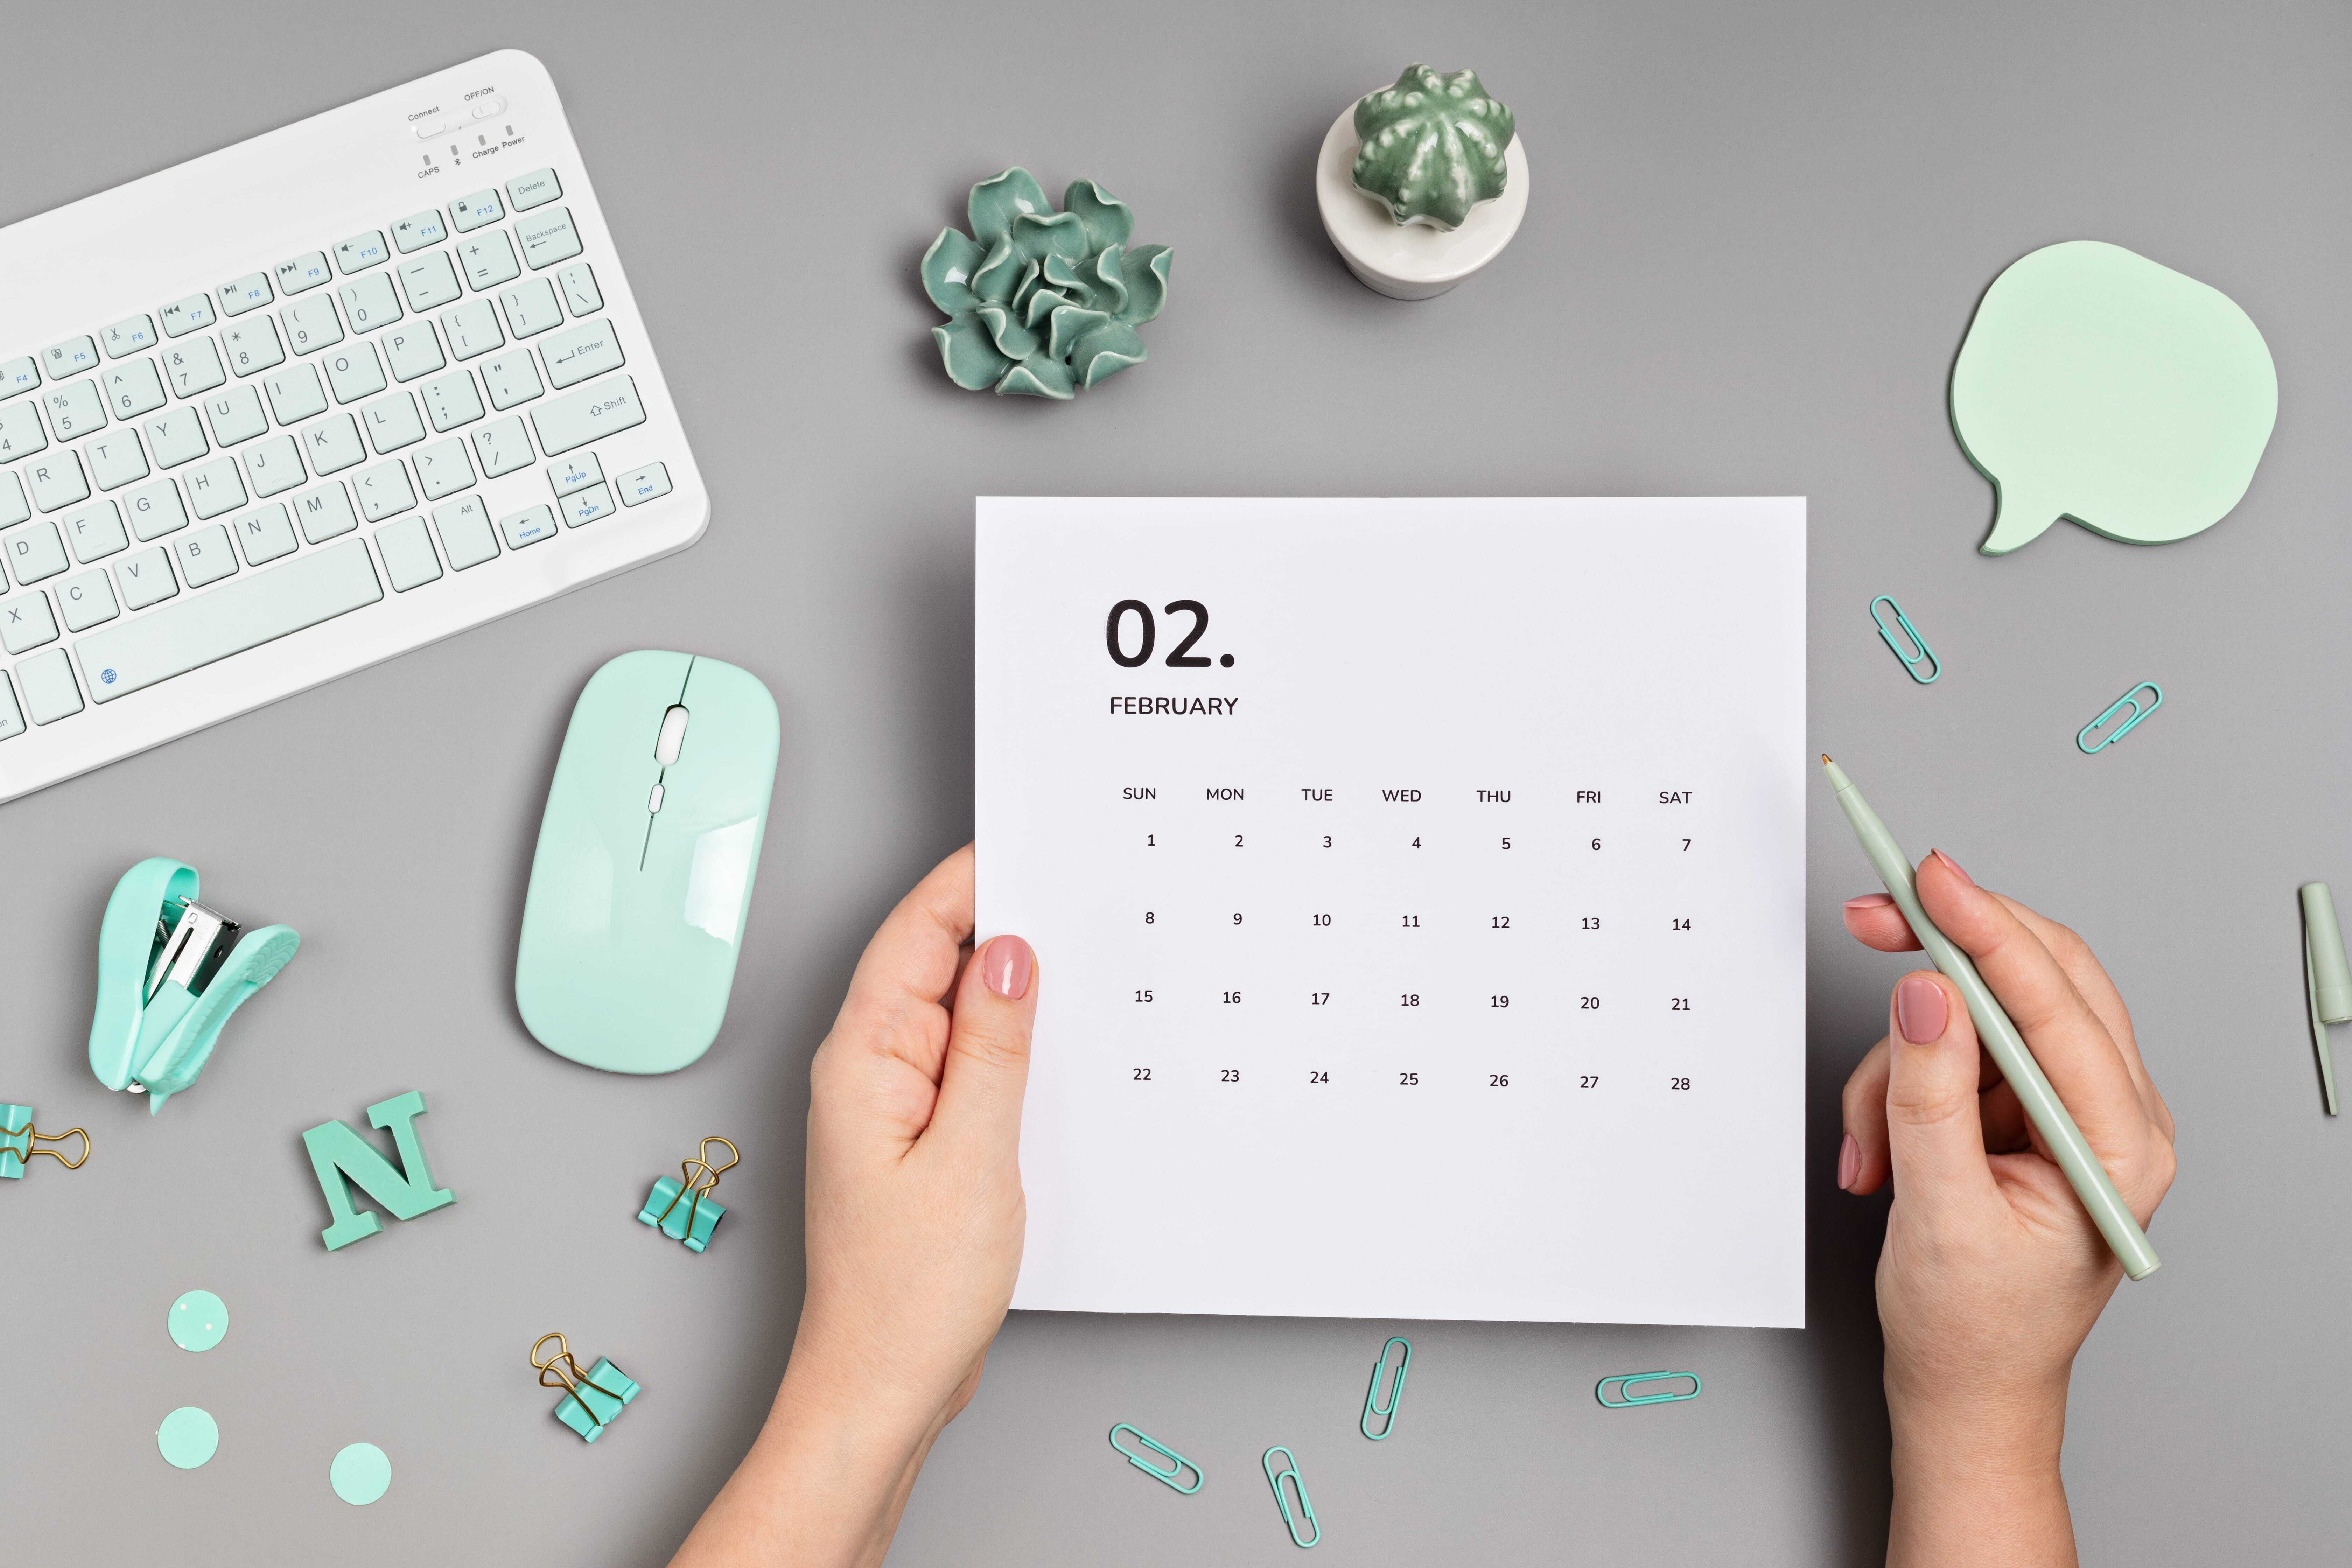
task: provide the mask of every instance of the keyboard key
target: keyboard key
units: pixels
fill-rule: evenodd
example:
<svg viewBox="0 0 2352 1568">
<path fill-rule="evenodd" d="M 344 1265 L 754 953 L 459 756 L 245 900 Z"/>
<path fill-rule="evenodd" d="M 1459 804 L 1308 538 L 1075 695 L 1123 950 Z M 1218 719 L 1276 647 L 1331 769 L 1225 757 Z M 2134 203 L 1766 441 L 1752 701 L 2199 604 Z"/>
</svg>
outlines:
<svg viewBox="0 0 2352 1568">
<path fill-rule="evenodd" d="M 509 549 L 520 549 L 552 536 L 558 530 L 551 509 L 546 506 L 536 506 L 500 520 L 499 526 Z"/>
<path fill-rule="evenodd" d="M 181 573 L 191 589 L 202 587 L 235 573 L 237 569 L 226 524 L 216 524 L 176 541 L 173 548 L 179 558 Z"/>
<path fill-rule="evenodd" d="M 210 337 L 194 338 L 167 352 L 163 356 L 165 374 L 177 396 L 192 398 L 221 384 L 226 379 L 214 342 Z"/>
<path fill-rule="evenodd" d="M 40 379 L 36 361 L 28 355 L 0 363 L 0 399 L 5 399 L 31 390 L 38 385 Z"/>
<path fill-rule="evenodd" d="M 543 167 L 516 177 L 507 183 L 506 190 L 515 212 L 520 213 L 557 198 L 562 195 L 560 183 L 554 170 Z"/>
<path fill-rule="evenodd" d="M 122 500 L 133 533 L 142 542 L 150 542 L 186 526 L 188 520 L 174 482 L 168 478 L 129 493 Z"/>
<path fill-rule="evenodd" d="M 394 592 L 404 592 L 439 579 L 443 574 L 422 516 L 412 516 L 381 528 L 375 533 L 377 547 L 383 558 L 386 574 Z"/>
<path fill-rule="evenodd" d="M 499 548 L 480 497 L 469 496 L 435 509 L 432 515 L 444 553 L 452 570 L 460 572 L 496 557 Z"/>
<path fill-rule="evenodd" d="M 645 422 L 646 413 L 635 389 L 633 378 L 621 374 L 558 398 L 532 411 L 530 419 L 542 450 L 551 457 Z"/>
<path fill-rule="evenodd" d="M 165 548 L 154 546 L 131 556 L 117 566 L 124 603 L 132 610 L 143 609 L 175 595 L 179 589 Z"/>
<path fill-rule="evenodd" d="M 340 285 L 337 292 L 352 331 L 363 334 L 403 319 L 391 277 L 383 273 Z"/>
<path fill-rule="evenodd" d="M 577 528 L 607 516 L 616 510 L 609 488 L 602 483 L 567 497 L 561 503 L 566 526 Z"/>
<path fill-rule="evenodd" d="M 273 503 L 237 519 L 232 528 L 247 565 L 258 566 L 289 553 L 297 548 L 294 529 L 283 504 Z"/>
<path fill-rule="evenodd" d="M 96 367 L 99 362 L 97 351 L 89 336 L 81 336 L 67 340 L 44 351 L 42 361 L 44 372 L 52 383 Z"/>
<path fill-rule="evenodd" d="M 259 315 L 224 329 L 220 336 L 231 367 L 236 376 L 249 376 L 284 363 L 285 355 L 270 316 Z"/>
<path fill-rule="evenodd" d="M 312 472 L 322 478 L 360 463 L 366 454 L 355 422 L 351 414 L 343 413 L 304 428 L 300 433 Z"/>
<path fill-rule="evenodd" d="M 362 405 L 360 414 L 373 450 L 380 455 L 397 450 L 422 439 L 425 433 L 413 397 L 404 390 Z"/>
<path fill-rule="evenodd" d="M 495 422 L 474 433 L 473 438 L 484 478 L 496 478 L 528 466 L 533 459 L 533 451 L 520 416 L 513 416 Z"/>
<path fill-rule="evenodd" d="M 567 309 L 575 318 L 588 315 L 601 309 L 604 302 L 589 264 L 582 263 L 561 269 L 555 276 Z"/>
<path fill-rule="evenodd" d="M 14 405 L 0 405 L 0 463 L 45 450 L 47 445 L 47 437 L 38 414 L 36 400 Z"/>
<path fill-rule="evenodd" d="M 672 488 L 665 464 L 655 462 L 632 470 L 621 476 L 615 486 L 622 506 L 632 507 L 669 493 Z"/>
<path fill-rule="evenodd" d="M 216 318 L 210 299 L 203 295 L 194 295 L 165 306 L 159 313 L 163 333 L 168 338 L 176 338 L 213 324 Z"/>
<path fill-rule="evenodd" d="M 163 406 L 167 399 L 154 359 L 142 358 L 110 368 L 100 380 L 111 414 L 118 419 L 131 419 Z"/>
<path fill-rule="evenodd" d="M 307 354 L 333 345 L 343 341 L 344 332 L 331 295 L 320 295 L 314 299 L 290 304 L 279 312 L 287 340 L 297 354 Z"/>
<path fill-rule="evenodd" d="M 0 528 L 5 528 L 28 520 L 32 514 L 30 504 L 16 474 L 0 470 Z M 0 592 L 5 592 L 5 577 L 0 577 Z"/>
<path fill-rule="evenodd" d="M 556 207 L 539 216 L 517 222 L 516 232 L 522 244 L 524 258 L 535 271 L 580 256 L 583 247 L 567 208 Z"/>
<path fill-rule="evenodd" d="M 258 391 L 249 384 L 233 386 L 205 398 L 203 408 L 215 447 L 226 447 L 253 438 L 268 431 L 268 426 Z"/>
<path fill-rule="evenodd" d="M 535 363 L 528 351 L 519 349 L 485 363 L 482 368 L 483 382 L 493 407 L 502 411 L 541 395 L 543 390 Z"/>
<path fill-rule="evenodd" d="M 26 711 L 36 725 L 45 725 L 80 711 L 84 705 L 66 651 L 59 647 L 19 663 L 16 674 L 23 689 Z"/>
<path fill-rule="evenodd" d="M 302 484 L 307 479 L 296 438 L 293 435 L 281 433 L 257 444 L 243 456 L 252 491 L 257 499 L 276 495 Z"/>
<path fill-rule="evenodd" d="M 27 482 L 37 511 L 48 513 L 88 499 L 90 492 L 79 455 L 70 449 L 62 450 L 21 470 Z"/>
<path fill-rule="evenodd" d="M 502 346 L 505 341 L 499 330 L 496 313 L 488 300 L 472 300 L 445 313 L 439 318 L 454 357 L 462 362 Z"/>
<path fill-rule="evenodd" d="M 52 386 L 40 400 L 49 414 L 50 423 L 59 441 L 73 439 L 102 427 L 105 422 L 104 405 L 95 380 L 87 378 Z"/>
<path fill-rule="evenodd" d="M 447 252 L 436 251 L 398 267 L 396 271 L 411 310 L 418 312 L 432 310 L 464 297 Z"/>
<path fill-rule="evenodd" d="M 451 438 L 420 449 L 413 458 L 418 482 L 427 501 L 437 500 L 474 485 L 475 476 L 467 458 L 466 442 L 461 438 Z"/>
<path fill-rule="evenodd" d="M 289 298 L 331 281 L 332 274 L 323 252 L 315 250 L 278 265 L 275 271 L 279 296 Z"/>
<path fill-rule="evenodd" d="M 126 426 L 90 443 L 87 449 L 90 474 L 101 492 L 149 477 L 150 468 L 135 431 Z"/>
<path fill-rule="evenodd" d="M 8 677 L 4 673 L 0 673 L 0 741 L 10 739 L 24 732 L 26 728 L 26 722 L 18 707 Z"/>
<path fill-rule="evenodd" d="M 555 496 L 559 500 L 605 479 L 599 458 L 592 453 L 562 459 L 548 466 L 547 474 Z"/>
<path fill-rule="evenodd" d="M 257 272 L 220 287 L 219 293 L 222 313 L 232 318 L 271 302 L 274 298 L 267 274 Z"/>
<path fill-rule="evenodd" d="M 415 499 L 404 466 L 397 459 L 367 468 L 356 476 L 353 482 L 361 512 L 367 521 L 374 523 L 415 507 Z"/>
<path fill-rule="evenodd" d="M 429 245 L 436 244 L 447 237 L 447 231 L 436 208 L 427 210 L 399 221 L 393 226 L 392 236 L 394 245 L 400 253 L 408 254 Z"/>
<path fill-rule="evenodd" d="M 313 545 L 357 528 L 358 520 L 343 485 L 331 482 L 296 498 L 293 510 L 305 539 Z"/>
<path fill-rule="evenodd" d="M 5 559 L 9 576 L 19 585 L 29 585 L 62 573 L 68 563 L 55 523 L 43 521 L 22 527 L 0 535 L 0 559 Z"/>
<path fill-rule="evenodd" d="M 59 634 L 46 595 L 37 592 L 0 600 L 0 647 L 12 654 L 21 654 L 56 640 Z"/>
<path fill-rule="evenodd" d="M 354 540 L 258 573 L 247 580 L 132 619 L 79 640 L 75 648 L 91 676 L 93 698 L 101 703 L 381 600 L 383 594 L 363 542 Z"/>
<path fill-rule="evenodd" d="M 205 455 L 209 451 L 196 407 L 174 408 L 145 420 L 144 428 L 148 444 L 157 468 L 168 469 Z"/>
<path fill-rule="evenodd" d="M 551 284 L 546 279 L 534 279 L 501 291 L 499 298 L 513 337 L 520 341 L 562 324 L 563 316 Z"/>
<path fill-rule="evenodd" d="M 506 216 L 496 189 L 486 189 L 453 202 L 448 209 L 451 220 L 457 232 L 464 233 L 500 220 Z"/>
<path fill-rule="evenodd" d="M 290 426 L 325 411 L 329 402 L 314 368 L 308 363 L 296 363 L 266 377 L 261 384 L 268 398 L 272 417 L 280 426 Z"/>
<path fill-rule="evenodd" d="M 335 247 L 337 263 L 341 270 L 347 275 L 362 272 L 388 259 L 390 254 L 381 231 L 370 230 L 340 243 Z"/>
<path fill-rule="evenodd" d="M 129 543 L 117 507 L 112 500 L 101 500 L 68 512 L 58 519 L 77 561 L 86 564 L 126 550 Z"/>
<path fill-rule="evenodd" d="M 107 357 L 115 359 L 155 346 L 157 339 L 152 320 L 143 313 L 129 317 L 107 329 L 101 335 Z"/>
<path fill-rule="evenodd" d="M 379 341 L 394 382 L 404 383 L 443 369 L 446 363 L 431 321 L 417 319 L 390 331 Z"/>
<path fill-rule="evenodd" d="M 463 242 L 457 247 L 460 265 L 470 286 L 478 293 L 517 278 L 520 270 L 505 231 L 497 228 Z"/>
<path fill-rule="evenodd" d="M 222 515 L 246 504 L 248 499 L 234 458 L 224 456 L 188 472 L 184 480 L 189 506 L 199 521 Z"/>
<path fill-rule="evenodd" d="M 425 383 L 419 390 L 426 415 L 435 432 L 446 432 L 481 417 L 485 411 L 469 373 L 461 370 Z"/>
<path fill-rule="evenodd" d="M 58 609 L 68 630 L 78 633 L 118 617 L 120 612 L 108 572 L 102 567 L 68 580 L 58 587 Z"/>
<path fill-rule="evenodd" d="M 379 360 L 372 344 L 362 342 L 352 344 L 343 351 L 328 356 L 324 361 L 330 387 L 337 403 L 343 404 L 383 391 L 387 384 Z"/>
</svg>

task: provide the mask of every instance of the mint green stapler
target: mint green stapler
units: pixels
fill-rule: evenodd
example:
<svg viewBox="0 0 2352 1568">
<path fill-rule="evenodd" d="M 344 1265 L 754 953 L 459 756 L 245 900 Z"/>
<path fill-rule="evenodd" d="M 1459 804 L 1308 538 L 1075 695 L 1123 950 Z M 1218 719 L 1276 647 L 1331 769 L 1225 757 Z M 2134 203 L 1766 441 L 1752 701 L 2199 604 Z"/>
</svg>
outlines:
<svg viewBox="0 0 2352 1568">
<path fill-rule="evenodd" d="M 194 868 L 158 856 L 139 862 L 119 880 L 108 902 L 100 931 L 97 994 L 89 1050 L 93 1073 L 108 1089 L 149 1094 L 151 1113 L 194 1082 L 208 1060 L 229 1016 L 289 963 L 300 944 L 298 932 L 284 924 L 258 928 L 234 942 L 240 926 L 196 901 L 200 879 Z"/>
</svg>

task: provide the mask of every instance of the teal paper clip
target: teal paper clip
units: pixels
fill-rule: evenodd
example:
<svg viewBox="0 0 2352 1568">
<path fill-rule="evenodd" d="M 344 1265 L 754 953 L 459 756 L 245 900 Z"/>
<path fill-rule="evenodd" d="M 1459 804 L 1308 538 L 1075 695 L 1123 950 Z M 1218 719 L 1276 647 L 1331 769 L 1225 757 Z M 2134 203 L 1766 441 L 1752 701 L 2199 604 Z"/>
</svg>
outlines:
<svg viewBox="0 0 2352 1568">
<path fill-rule="evenodd" d="M 1702 1386 L 1698 1374 L 1688 1372 L 1658 1371 L 1635 1374 L 1622 1374 L 1603 1378 L 1596 1386 L 1596 1398 L 1601 1405 L 1611 1408 L 1624 1408 L 1689 1400 L 1698 1396 Z M 1630 1391 L 1634 1384 L 1686 1378 L 1691 1385 L 1687 1392 L 1668 1392 L 1634 1395 Z M 1619 1397 L 1612 1399 L 1605 1392 L 1612 1383 L 1619 1386 Z"/>
<path fill-rule="evenodd" d="M 740 1161 L 735 1146 L 727 1139 L 714 1135 L 702 1139 L 698 1157 L 681 1162 L 681 1178 L 658 1177 L 637 1218 L 698 1254 L 703 1252 L 726 1208 L 707 1198 L 719 1184 L 719 1175 Z M 727 1163 L 712 1166 L 708 1152 L 714 1142 L 727 1147 L 730 1157 Z M 685 1210 L 679 1213 L 680 1199 L 688 1199 Z"/>
<path fill-rule="evenodd" d="M 68 1169 L 79 1169 L 88 1159 L 90 1147 L 88 1132 L 78 1127 L 62 1133 L 42 1134 L 33 1125 L 33 1109 L 27 1105 L 0 1103 L 0 1178 L 23 1179 L 28 1160 L 38 1155 L 51 1157 Z M 43 1142 L 60 1142 L 76 1136 L 82 1140 L 79 1158 L 68 1161 L 58 1150 L 37 1147 Z"/>
<path fill-rule="evenodd" d="M 2121 739 L 2160 706 L 2163 700 L 2162 689 L 2153 681 L 2143 681 L 2129 690 L 2078 732 L 2077 745 L 2084 754 L 2094 754 Z M 2091 738 L 2093 732 L 2127 708 L 2131 710 L 2130 716 L 2095 742 Z M 2142 691 L 2153 693 L 2152 700 L 2143 705 L 2137 699 Z"/>
<path fill-rule="evenodd" d="M 1931 649 L 1910 622 L 1899 604 L 1889 595 L 1882 595 L 1870 601 L 1870 613 L 1881 637 L 1904 665 L 1915 682 L 1925 685 L 1934 682 L 1940 675 L 1940 666 Z M 1895 630 L 1881 616 L 1877 606 L 1883 603 L 1892 609 L 1896 625 L 1916 649 L 1916 656 L 1906 653 L 1895 637 Z M 1920 669 L 1923 664 L 1929 668 L 1929 672 L 1922 676 Z"/>
<path fill-rule="evenodd" d="M 565 1391 L 553 1414 L 589 1443 L 594 1443 L 622 1409 L 635 1398 L 641 1388 L 605 1358 L 600 1358 L 585 1374 L 581 1373 L 562 1332 L 551 1332 L 533 1343 L 530 1363 L 539 1370 L 541 1385 Z M 552 1340 L 557 1349 L 546 1361 L 540 1360 L 541 1349 Z"/>
<path fill-rule="evenodd" d="M 1200 1489 L 1204 1479 L 1198 1467 L 1188 1459 L 1128 1424 L 1120 1423 L 1110 1428 L 1109 1444 L 1133 1466 L 1177 1492 L 1190 1496 Z M 1139 1444 L 1169 1461 L 1169 1468 L 1163 1468 L 1118 1443 L 1118 1435 L 1123 1432 L 1129 1434 Z M 1192 1485 L 1181 1485 L 1181 1477 L 1188 1470 L 1192 1474 Z"/>
<path fill-rule="evenodd" d="M 1389 1338 L 1376 1360 L 1360 1424 L 1361 1434 L 1370 1440 L 1383 1440 L 1392 1430 L 1412 1353 L 1411 1342 L 1401 1336 Z M 1391 1350 L 1400 1346 L 1403 1348 L 1385 1404 L 1381 1402 L 1382 1375 Z M 1376 1416 L 1381 1419 L 1380 1431 L 1372 1430 L 1371 1424 Z"/>
<path fill-rule="evenodd" d="M 193 867 L 160 856 L 139 862 L 119 880 L 107 904 L 100 938 L 97 996 L 89 1046 L 93 1074 L 110 1089 L 149 1093 L 151 1113 L 198 1079 L 230 1015 L 289 962 L 300 943 L 297 931 L 277 924 L 249 931 L 230 949 L 239 925 L 196 901 L 200 879 Z"/>
<path fill-rule="evenodd" d="M 2347 965 L 2345 944 L 2331 892 L 2326 883 L 2312 882 L 2299 888 L 2305 935 L 2305 974 L 2312 1035 L 2322 1079 L 2325 1110 L 2330 1117 L 2337 1114 L 2336 1090 L 2327 1025 L 2352 1022 L 2352 965 Z M 0 1164 L 0 1174 L 6 1174 L 5 1164 Z"/>
<path fill-rule="evenodd" d="M 1262 1465 L 1294 1545 L 1310 1549 L 1319 1543 L 1319 1527 L 1295 1458 L 1286 1447 L 1276 1446 L 1266 1450 L 1262 1459 Z M 1291 1482 L 1297 1498 L 1297 1510 L 1295 1514 L 1288 1497 L 1284 1491 L 1283 1481 L 1286 1478 Z M 1272 1460 L 1278 1452 L 1286 1462 L 1282 1469 L 1276 1470 Z M 1312 1533 L 1302 1539 L 1300 1531 L 1301 1520 Z"/>
</svg>

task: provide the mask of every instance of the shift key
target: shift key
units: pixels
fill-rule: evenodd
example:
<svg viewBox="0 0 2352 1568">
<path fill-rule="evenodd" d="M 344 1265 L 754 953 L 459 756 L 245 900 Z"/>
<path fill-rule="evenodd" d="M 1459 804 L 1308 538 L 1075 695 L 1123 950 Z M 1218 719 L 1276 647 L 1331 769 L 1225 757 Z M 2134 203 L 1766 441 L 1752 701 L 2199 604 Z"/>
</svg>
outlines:
<svg viewBox="0 0 2352 1568">
<path fill-rule="evenodd" d="M 551 457 L 644 422 L 646 416 L 635 392 L 632 376 L 619 375 L 555 399 L 532 411 L 530 416 L 543 452 Z"/>
<path fill-rule="evenodd" d="M 74 644 L 90 696 L 100 704 L 381 600 L 383 596 L 363 541 L 355 539 L 133 618 L 112 629 L 82 638 Z"/>
</svg>

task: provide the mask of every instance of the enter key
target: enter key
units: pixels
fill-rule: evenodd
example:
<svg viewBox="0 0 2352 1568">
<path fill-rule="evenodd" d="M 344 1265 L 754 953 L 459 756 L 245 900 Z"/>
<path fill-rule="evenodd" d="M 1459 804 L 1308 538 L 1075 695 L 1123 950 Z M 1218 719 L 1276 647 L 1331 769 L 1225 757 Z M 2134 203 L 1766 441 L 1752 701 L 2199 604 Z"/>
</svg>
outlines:
<svg viewBox="0 0 2352 1568">
<path fill-rule="evenodd" d="M 541 348 L 551 386 L 560 390 L 623 365 L 625 361 L 610 321 L 599 319 L 548 338 Z"/>
</svg>

